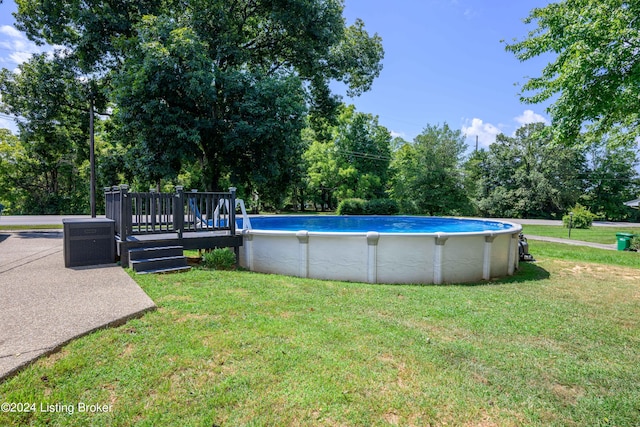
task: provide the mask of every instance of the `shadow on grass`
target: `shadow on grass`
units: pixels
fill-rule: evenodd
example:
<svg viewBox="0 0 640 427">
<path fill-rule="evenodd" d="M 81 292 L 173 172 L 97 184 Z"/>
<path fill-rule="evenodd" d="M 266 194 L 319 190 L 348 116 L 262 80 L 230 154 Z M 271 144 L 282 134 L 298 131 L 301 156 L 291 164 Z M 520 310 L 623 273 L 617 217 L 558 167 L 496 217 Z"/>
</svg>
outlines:
<svg viewBox="0 0 640 427">
<path fill-rule="evenodd" d="M 550 273 L 546 270 L 538 265 L 534 262 L 519 262 L 519 268 L 512 276 L 486 281 L 466 283 L 456 284 L 449 284 L 435 285 L 438 286 L 460 286 L 464 287 L 485 286 L 493 286 L 504 285 L 512 283 L 518 283 L 536 281 L 548 279 L 550 277 Z"/>
<path fill-rule="evenodd" d="M 496 280 L 492 283 L 499 284 L 516 283 L 541 280 L 545 280 L 550 277 L 550 273 L 546 270 L 538 265 L 534 262 L 519 262 L 519 268 L 514 275 Z"/>
</svg>

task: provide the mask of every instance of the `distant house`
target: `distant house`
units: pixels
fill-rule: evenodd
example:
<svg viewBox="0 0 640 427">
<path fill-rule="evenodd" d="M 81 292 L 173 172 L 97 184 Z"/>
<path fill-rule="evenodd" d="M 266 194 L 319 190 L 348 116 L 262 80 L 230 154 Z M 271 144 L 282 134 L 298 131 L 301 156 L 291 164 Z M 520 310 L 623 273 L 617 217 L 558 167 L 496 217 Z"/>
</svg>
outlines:
<svg viewBox="0 0 640 427">
<path fill-rule="evenodd" d="M 624 206 L 625 205 L 632 208 L 639 209 L 640 209 L 640 199 L 637 199 L 626 202 L 624 202 Z"/>
</svg>

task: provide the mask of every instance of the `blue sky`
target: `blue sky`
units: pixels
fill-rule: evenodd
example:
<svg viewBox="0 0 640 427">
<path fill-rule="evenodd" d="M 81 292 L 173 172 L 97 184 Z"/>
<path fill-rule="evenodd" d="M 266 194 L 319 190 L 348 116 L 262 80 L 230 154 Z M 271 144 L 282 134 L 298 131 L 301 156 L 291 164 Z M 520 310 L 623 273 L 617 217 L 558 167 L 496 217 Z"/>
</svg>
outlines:
<svg viewBox="0 0 640 427">
<path fill-rule="evenodd" d="M 395 135 L 411 140 L 428 125 L 448 123 L 451 128 L 463 130 L 468 136 L 467 142 L 474 147 L 477 134 L 481 146 L 486 147 L 495 140 L 495 135 L 501 132 L 510 135 L 524 123 L 548 120 L 545 104 L 527 105 L 519 101 L 519 86 L 526 81 L 527 76 L 538 76 L 546 63 L 542 58 L 522 63 L 505 50 L 503 40 L 521 39 L 534 27 L 524 25 L 522 21 L 532 8 L 544 6 L 550 2 L 546 0 L 513 1 L 507 0 L 345 0 L 345 18 L 350 25 L 357 18 L 362 18 L 369 33 L 377 33 L 382 37 L 385 54 L 381 75 L 373 84 L 372 90 L 354 99 L 343 97 L 344 102 L 355 104 L 359 111 L 378 115 L 380 123 L 385 126 Z M 16 10 L 12 0 L 5 0 L 0 6 L 0 67 L 12 69 L 39 49 L 13 27 L 11 12 Z M 9 121 L 0 114 L 0 127 L 9 127 Z M 344 92 L 337 83 L 334 87 L 337 92 Z"/>
<path fill-rule="evenodd" d="M 467 142 L 474 147 L 476 134 L 481 146 L 488 146 L 500 132 L 510 135 L 524 123 L 549 120 L 546 110 L 548 105 L 534 105 L 522 104 L 519 99 L 520 85 L 526 81 L 528 76 L 539 76 L 546 63 L 543 59 L 521 63 L 510 53 L 505 51 L 503 40 L 523 39 L 533 27 L 522 22 L 533 7 L 543 7 L 551 2 L 540 0 L 519 1 L 493 0 L 346 0 L 345 16 L 349 22 L 361 17 L 370 33 L 376 32 L 382 37 L 385 50 L 384 68 L 371 91 L 357 98 L 343 100 L 355 104 L 358 110 L 378 115 L 380 122 L 396 135 L 411 140 L 428 125 L 448 123 L 451 128 L 463 130 L 468 136 Z"/>
</svg>

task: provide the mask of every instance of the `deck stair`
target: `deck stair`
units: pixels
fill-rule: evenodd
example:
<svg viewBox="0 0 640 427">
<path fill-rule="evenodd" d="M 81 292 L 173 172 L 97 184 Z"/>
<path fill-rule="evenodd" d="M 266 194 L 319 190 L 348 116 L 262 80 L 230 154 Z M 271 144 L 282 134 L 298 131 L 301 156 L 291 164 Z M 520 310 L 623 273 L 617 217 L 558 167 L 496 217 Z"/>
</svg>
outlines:
<svg viewBox="0 0 640 427">
<path fill-rule="evenodd" d="M 145 247 L 129 249 L 129 265 L 137 274 L 160 273 L 164 273 L 186 271 L 190 269 L 187 263 L 187 259 L 183 253 L 183 246 L 158 246 L 156 247 Z"/>
</svg>

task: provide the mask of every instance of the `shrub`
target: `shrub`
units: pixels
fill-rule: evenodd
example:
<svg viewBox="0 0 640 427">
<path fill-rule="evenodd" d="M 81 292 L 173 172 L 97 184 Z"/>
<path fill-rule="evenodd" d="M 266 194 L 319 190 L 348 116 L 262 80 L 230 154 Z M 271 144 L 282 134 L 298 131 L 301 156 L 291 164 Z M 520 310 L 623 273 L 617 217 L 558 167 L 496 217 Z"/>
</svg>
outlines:
<svg viewBox="0 0 640 427">
<path fill-rule="evenodd" d="M 568 228 L 571 221 L 571 227 L 581 229 L 587 229 L 591 227 L 592 223 L 596 216 L 583 206 L 577 203 L 572 210 L 573 214 L 573 218 L 568 214 L 563 217 L 563 222 L 564 226 Z"/>
<path fill-rule="evenodd" d="M 361 215 L 365 214 L 365 206 L 366 204 L 365 200 L 356 198 L 351 198 L 342 200 L 339 205 L 336 212 L 339 215 Z"/>
<path fill-rule="evenodd" d="M 340 202 L 336 212 L 339 215 L 393 215 L 399 212 L 398 204 L 394 200 L 388 199 L 375 199 L 368 201 L 357 198 L 349 198 L 351 199 L 346 199 Z"/>
<path fill-rule="evenodd" d="M 630 248 L 629 249 L 633 251 L 640 252 L 640 237 L 633 237 L 630 244 Z"/>
<path fill-rule="evenodd" d="M 204 254 L 203 259 L 202 265 L 206 268 L 218 270 L 233 270 L 236 265 L 236 256 L 234 252 L 228 248 L 219 248 Z"/>
<path fill-rule="evenodd" d="M 364 208 L 365 214 L 372 215 L 395 215 L 399 213 L 399 207 L 396 201 L 391 199 L 374 199 L 367 202 Z"/>
</svg>

